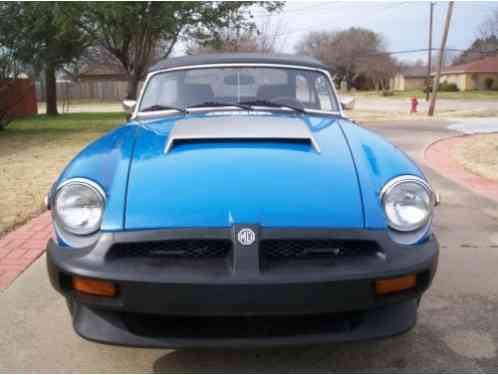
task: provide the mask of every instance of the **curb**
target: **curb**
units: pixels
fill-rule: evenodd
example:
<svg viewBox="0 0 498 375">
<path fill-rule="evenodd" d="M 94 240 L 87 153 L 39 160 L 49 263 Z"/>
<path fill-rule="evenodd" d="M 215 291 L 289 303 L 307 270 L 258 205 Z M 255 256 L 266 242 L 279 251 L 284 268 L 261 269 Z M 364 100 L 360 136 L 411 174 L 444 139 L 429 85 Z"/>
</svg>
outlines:
<svg viewBox="0 0 498 375">
<path fill-rule="evenodd" d="M 7 288 L 13 281 L 37 259 L 44 253 L 48 239 L 52 237 L 51 220 L 50 212 L 48 211 L 32 219 L 25 224 L 14 230 L 8 233 L 0 239 L 0 291 Z"/>
<path fill-rule="evenodd" d="M 465 167 L 455 160 L 451 155 L 453 149 L 460 144 L 464 142 L 467 138 L 475 136 L 475 134 L 465 134 L 441 139 L 434 142 L 425 148 L 424 153 L 424 157 L 426 164 L 441 174 L 447 177 L 455 182 L 476 193 L 492 200 L 498 202 L 498 182 L 493 181 L 469 172 Z"/>
</svg>

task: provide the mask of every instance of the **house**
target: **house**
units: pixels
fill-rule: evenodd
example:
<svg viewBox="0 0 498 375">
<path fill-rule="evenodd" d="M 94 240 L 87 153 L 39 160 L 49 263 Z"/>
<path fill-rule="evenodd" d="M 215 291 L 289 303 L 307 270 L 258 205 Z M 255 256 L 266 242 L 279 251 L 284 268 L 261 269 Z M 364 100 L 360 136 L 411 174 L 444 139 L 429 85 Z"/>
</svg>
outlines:
<svg viewBox="0 0 498 375">
<path fill-rule="evenodd" d="M 125 69 L 119 64 L 85 64 L 80 70 L 78 75 L 78 79 L 80 82 L 91 81 L 127 81 L 127 77 Z"/>
<path fill-rule="evenodd" d="M 455 83 L 460 91 L 477 90 L 498 90 L 498 56 L 486 58 L 465 64 L 444 67 L 441 73 L 440 82 Z M 435 76 L 434 72 L 431 76 Z"/>
<path fill-rule="evenodd" d="M 391 90 L 397 91 L 418 90 L 422 90 L 426 87 L 427 73 L 427 68 L 423 66 L 417 66 L 415 67 L 407 68 L 396 74 L 390 81 L 390 86 Z"/>
</svg>

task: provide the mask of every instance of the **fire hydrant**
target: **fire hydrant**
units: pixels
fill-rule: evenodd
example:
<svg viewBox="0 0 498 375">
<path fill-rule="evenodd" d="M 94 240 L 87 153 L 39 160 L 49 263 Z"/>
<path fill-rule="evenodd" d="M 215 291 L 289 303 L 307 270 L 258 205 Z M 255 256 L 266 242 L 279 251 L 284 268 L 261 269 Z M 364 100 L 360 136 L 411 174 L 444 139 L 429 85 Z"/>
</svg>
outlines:
<svg viewBox="0 0 498 375">
<path fill-rule="evenodd" d="M 410 109 L 410 113 L 416 113 L 417 111 L 417 107 L 419 103 L 417 99 L 417 97 L 413 96 L 410 101 L 411 105 Z"/>
</svg>

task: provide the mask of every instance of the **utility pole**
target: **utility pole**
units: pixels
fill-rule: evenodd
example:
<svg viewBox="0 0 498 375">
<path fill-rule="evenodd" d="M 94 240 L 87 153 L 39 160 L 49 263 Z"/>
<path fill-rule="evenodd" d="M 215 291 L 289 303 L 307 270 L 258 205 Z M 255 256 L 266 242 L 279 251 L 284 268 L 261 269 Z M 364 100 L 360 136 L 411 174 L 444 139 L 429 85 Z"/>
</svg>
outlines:
<svg viewBox="0 0 498 375">
<path fill-rule="evenodd" d="M 429 101 L 430 95 L 429 87 L 430 85 L 431 79 L 430 81 L 431 73 L 432 51 L 432 40 L 433 22 L 433 18 L 434 2 L 430 2 L 430 15 L 429 30 L 428 51 L 428 68 L 426 82 L 426 101 Z"/>
<path fill-rule="evenodd" d="M 449 1 L 448 8 L 446 16 L 445 25 L 440 51 L 438 58 L 438 64 L 435 78 L 433 82 L 432 94 L 429 106 L 428 115 L 433 117 L 435 108 L 437 92 L 439 85 L 440 76 L 444 55 L 450 23 L 454 4 L 454 1 Z"/>
</svg>

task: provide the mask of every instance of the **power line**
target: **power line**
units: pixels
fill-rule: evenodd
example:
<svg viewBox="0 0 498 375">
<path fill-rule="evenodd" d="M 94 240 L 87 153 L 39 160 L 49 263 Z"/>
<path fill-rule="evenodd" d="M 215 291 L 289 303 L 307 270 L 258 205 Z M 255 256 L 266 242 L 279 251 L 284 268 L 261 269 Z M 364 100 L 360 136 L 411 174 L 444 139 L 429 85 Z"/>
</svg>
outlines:
<svg viewBox="0 0 498 375">
<path fill-rule="evenodd" d="M 270 17 L 274 15 L 281 15 L 285 14 L 294 13 L 316 8 L 321 7 L 325 4 L 321 3 L 320 3 L 311 6 L 299 8 L 297 9 L 283 10 L 282 12 L 278 13 L 267 13 L 269 12 L 261 13 L 256 13 L 252 15 L 255 17 Z M 325 5 L 336 5 L 340 3 L 338 3 L 328 3 Z"/>
<path fill-rule="evenodd" d="M 418 5 L 422 4 L 417 2 L 417 3 L 407 1 L 403 2 L 398 2 L 394 4 L 383 5 L 383 6 L 376 8 L 369 8 L 368 10 L 378 10 L 381 11 L 374 14 L 376 16 L 380 13 L 384 13 L 384 12 L 403 5 L 414 4 Z M 299 29 L 284 33 L 281 34 L 281 36 L 291 35 L 299 33 L 317 31 L 322 31 L 315 28 L 320 26 L 321 25 L 316 25 L 313 29 L 309 28 L 305 28 Z M 336 14 L 342 16 L 345 15 L 342 13 L 340 14 Z M 330 19 L 328 21 L 330 24 Z"/>
<path fill-rule="evenodd" d="M 359 6 L 353 3 L 345 1 L 339 1 L 337 2 L 322 2 L 310 6 L 293 9 L 285 9 L 280 12 L 271 13 L 267 12 L 255 13 L 252 15 L 255 17 L 269 17 L 275 15 L 285 15 L 291 13 L 296 13 L 305 11 L 310 9 L 321 8 L 327 6 L 334 5 L 332 6 L 341 5 L 352 5 Z M 396 6 L 402 4 L 418 4 L 418 3 L 407 1 L 401 2 L 403 3 L 396 2 L 396 4 L 388 5 L 388 7 Z M 369 4 L 368 8 L 369 10 L 374 9 L 381 9 L 386 8 L 385 4 L 380 5 L 380 4 L 373 8 Z"/>
<path fill-rule="evenodd" d="M 416 53 L 429 52 L 429 48 L 422 48 L 418 49 L 405 50 L 376 52 L 358 54 L 351 57 L 356 58 L 354 59 L 361 58 L 366 58 L 378 56 L 407 54 Z M 498 49 L 482 51 L 482 50 L 463 49 L 451 48 L 445 48 L 445 51 L 458 52 L 472 52 L 481 54 L 485 55 L 489 55 L 498 54 Z M 433 48 L 430 51 L 438 52 L 441 49 Z"/>
</svg>

